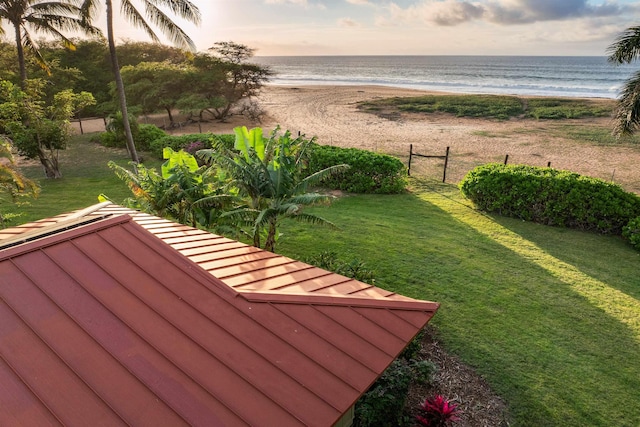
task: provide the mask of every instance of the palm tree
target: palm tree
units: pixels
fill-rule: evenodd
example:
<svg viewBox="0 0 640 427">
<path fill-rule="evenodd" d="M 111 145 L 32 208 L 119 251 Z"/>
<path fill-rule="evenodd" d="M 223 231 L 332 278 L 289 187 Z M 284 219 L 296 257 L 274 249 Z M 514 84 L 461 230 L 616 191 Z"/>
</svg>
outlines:
<svg viewBox="0 0 640 427">
<path fill-rule="evenodd" d="M 120 0 L 120 10 L 125 18 L 135 27 L 142 28 L 154 42 L 161 42 L 148 21 L 152 23 L 157 27 L 178 47 L 195 50 L 195 45 L 185 32 L 162 11 L 159 7 L 166 7 L 174 14 L 193 23 L 200 24 L 200 13 L 198 7 L 188 0 L 140 0 L 145 9 L 143 14 L 131 0 Z M 124 88 L 117 57 L 113 24 L 113 9 L 112 0 L 104 0 L 106 5 L 107 35 L 111 62 L 115 80 L 127 143 L 127 147 L 133 162 L 137 164 L 139 160 L 131 132 Z M 82 7 L 85 16 L 89 18 L 94 17 L 98 4 L 101 0 L 84 0 Z"/>
<path fill-rule="evenodd" d="M 333 166 L 305 177 L 304 171 L 309 149 L 314 141 L 299 137 L 293 140 L 289 132 L 278 136 L 279 129 L 274 130 L 268 139 L 262 138 L 262 129 L 256 128 L 249 131 L 244 127 L 234 128 L 236 135 L 235 151 L 225 150 L 222 144 L 213 150 L 203 150 L 198 153 L 210 161 L 215 162 L 228 172 L 232 180 L 231 185 L 238 189 L 240 195 L 246 197 L 248 203 L 222 216 L 235 219 L 237 223 L 250 225 L 249 236 L 253 239 L 253 246 L 260 247 L 264 236 L 264 249 L 274 252 L 277 238 L 277 227 L 280 220 L 286 218 L 313 224 L 333 224 L 318 216 L 303 212 L 303 207 L 329 202 L 332 197 L 324 194 L 307 192 L 310 187 L 317 184 L 324 178 L 346 169 L 347 165 Z"/>
<path fill-rule="evenodd" d="M 618 136 L 633 134 L 640 124 L 640 71 L 629 78 L 622 89 L 614 117 L 615 121 L 614 134 Z M 628 28 L 618 36 L 614 42 L 607 48 L 608 58 L 609 62 L 616 64 L 627 64 L 637 60 L 640 56 L 640 26 Z"/>
<path fill-rule="evenodd" d="M 25 48 L 33 53 L 40 66 L 49 73 L 50 69 L 40 53 L 37 45 L 32 36 L 30 30 L 52 36 L 57 39 L 62 40 L 66 47 L 73 48 L 73 44 L 62 32 L 79 31 L 95 35 L 100 34 L 99 30 L 91 25 L 90 21 L 83 17 L 81 8 L 77 5 L 78 1 L 71 0 L 71 2 L 34 0 L 3 0 L 0 4 L 0 18 L 10 22 L 14 29 L 21 83 L 24 89 L 24 83 L 27 78 L 25 59 Z"/>
</svg>

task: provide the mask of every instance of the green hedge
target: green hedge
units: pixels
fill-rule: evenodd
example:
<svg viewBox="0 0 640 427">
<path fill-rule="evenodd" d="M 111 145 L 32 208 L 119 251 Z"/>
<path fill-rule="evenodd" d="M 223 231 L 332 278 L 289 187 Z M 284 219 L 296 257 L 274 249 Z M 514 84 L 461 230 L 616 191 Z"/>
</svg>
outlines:
<svg viewBox="0 0 640 427">
<path fill-rule="evenodd" d="M 151 152 L 160 159 L 162 159 L 163 151 L 164 147 L 169 147 L 176 151 L 183 149 L 193 154 L 200 149 L 211 149 L 214 141 L 221 141 L 226 145 L 233 146 L 235 139 L 235 135 L 229 134 L 223 134 L 219 135 L 210 133 L 202 133 L 198 134 L 190 134 L 174 136 L 172 135 L 168 135 L 156 140 L 151 143 Z"/>
<path fill-rule="evenodd" d="M 330 146 L 314 145 L 311 151 L 309 166 L 309 173 L 313 173 L 328 167 L 341 164 L 348 164 L 350 169 L 324 180 L 322 184 L 330 188 L 356 193 L 395 194 L 404 192 L 406 187 L 406 166 L 398 159 L 391 156 L 354 148 L 343 148 Z"/>
<path fill-rule="evenodd" d="M 135 122 L 131 122 L 131 128 L 134 140 L 137 150 L 142 151 L 149 151 L 151 148 L 151 144 L 156 140 L 162 138 L 167 135 L 163 130 L 152 124 L 138 124 Z M 106 131 L 90 137 L 91 142 L 97 142 L 106 147 L 126 148 L 126 141 L 124 133 L 120 134 L 113 131 Z"/>
<path fill-rule="evenodd" d="M 476 168 L 469 172 L 460 184 L 461 192 L 482 210 L 549 225 L 555 225 L 609 234 L 621 234 L 623 228 L 632 219 L 640 216 L 640 196 L 625 191 L 616 184 L 566 171 L 521 165 L 487 164 Z"/>
<path fill-rule="evenodd" d="M 640 250 L 640 217 L 636 217 L 629 222 L 623 229 L 623 235 L 631 244 L 636 249 Z"/>
</svg>

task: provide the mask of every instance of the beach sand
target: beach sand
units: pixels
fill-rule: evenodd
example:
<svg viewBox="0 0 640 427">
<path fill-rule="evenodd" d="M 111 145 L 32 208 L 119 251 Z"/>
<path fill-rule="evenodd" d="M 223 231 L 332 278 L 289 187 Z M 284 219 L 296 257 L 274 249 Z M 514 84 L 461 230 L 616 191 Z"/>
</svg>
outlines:
<svg viewBox="0 0 640 427">
<path fill-rule="evenodd" d="M 612 147 L 562 138 L 563 128 L 593 126 L 611 127 L 611 118 L 569 120 L 552 120 L 514 119 L 506 121 L 456 117 L 448 114 L 404 114 L 390 119 L 357 110 L 357 102 L 397 96 L 417 96 L 429 92 L 376 86 L 309 86 L 293 87 L 269 86 L 259 98 L 268 115 L 262 126 L 271 127 L 278 125 L 293 132 L 301 131 L 309 137 L 316 136 L 320 144 L 362 148 L 395 155 L 407 161 L 409 152 L 409 145 L 413 144 L 414 152 L 427 155 L 444 155 L 446 147 L 450 147 L 450 158 L 447 173 L 447 182 L 458 183 L 473 166 L 489 162 L 503 162 L 508 153 L 510 162 L 546 167 L 549 161 L 552 167 L 571 171 L 619 183 L 629 190 L 640 193 L 640 146 L 627 145 Z M 411 170 L 442 178 L 442 161 L 433 159 L 415 159 Z"/>
<path fill-rule="evenodd" d="M 278 125 L 296 135 L 300 132 L 308 137 L 316 137 L 319 144 L 361 148 L 398 156 L 407 164 L 410 144 L 414 146 L 414 152 L 426 155 L 444 155 L 447 146 L 451 148 L 447 176 L 447 183 L 458 183 L 469 170 L 478 165 L 490 162 L 503 162 L 508 153 L 510 164 L 518 163 L 539 166 L 550 166 L 619 183 L 627 190 L 640 193 L 640 147 L 628 144 L 609 146 L 563 138 L 567 127 L 575 129 L 597 126 L 610 129 L 612 125 L 610 118 L 567 120 L 539 120 L 519 118 L 506 121 L 470 118 L 460 118 L 447 114 L 405 114 L 383 117 L 357 110 L 357 104 L 362 101 L 399 96 L 417 96 L 432 92 L 377 86 L 303 86 L 295 87 L 270 85 L 265 87 L 257 100 L 266 113 L 261 123 L 252 123 L 240 115 L 233 116 L 225 123 L 214 121 L 182 127 L 170 132 L 176 134 L 199 132 L 231 133 L 234 126 L 243 125 L 249 127 L 260 126 L 269 131 Z M 412 163 L 412 175 L 427 176 L 437 180 L 442 180 L 442 160 L 416 158 Z M 155 119 L 142 119 L 140 121 L 162 125 L 166 117 L 158 114 Z M 85 132 L 94 130 L 88 121 L 84 123 Z M 97 120 L 95 125 L 103 128 L 102 120 Z"/>
</svg>

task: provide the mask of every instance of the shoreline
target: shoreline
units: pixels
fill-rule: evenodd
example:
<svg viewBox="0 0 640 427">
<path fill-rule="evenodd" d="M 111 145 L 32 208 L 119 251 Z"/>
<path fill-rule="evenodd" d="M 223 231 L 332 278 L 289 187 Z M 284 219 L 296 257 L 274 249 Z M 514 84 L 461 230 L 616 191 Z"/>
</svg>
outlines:
<svg viewBox="0 0 640 427">
<path fill-rule="evenodd" d="M 592 96 L 550 95 L 544 94 L 529 94 L 501 92 L 480 91 L 476 92 L 453 91 L 444 89 L 429 89 L 400 85 L 378 84 L 369 83 L 357 84 L 350 82 L 345 83 L 339 82 L 315 83 L 310 83 L 300 82 L 299 84 L 285 83 L 276 83 L 270 82 L 264 85 L 265 90 L 271 87 L 278 88 L 306 88 L 317 89 L 337 87 L 349 87 L 358 88 L 363 87 L 378 88 L 382 90 L 414 91 L 428 95 L 466 95 L 470 96 L 479 95 L 509 96 L 523 98 L 541 98 L 574 99 L 580 99 L 610 101 L 615 102 L 618 97 Z"/>
<path fill-rule="evenodd" d="M 613 98 L 602 96 L 589 96 L 545 95 L 533 95 L 517 93 L 475 92 L 461 92 L 432 89 L 425 89 L 406 86 L 397 86 L 381 84 L 366 84 L 340 83 L 332 82 L 324 84 L 320 83 L 305 83 L 295 84 L 270 82 L 264 85 L 264 89 L 275 88 L 301 89 L 308 88 L 312 89 L 335 88 L 354 88 L 352 89 L 365 88 L 405 92 L 415 92 L 427 95 L 470 95 L 468 96 L 478 95 L 512 96 L 518 98 L 541 98 L 564 99 L 585 99 L 599 101 L 608 101 L 615 102 L 617 97 Z"/>
</svg>

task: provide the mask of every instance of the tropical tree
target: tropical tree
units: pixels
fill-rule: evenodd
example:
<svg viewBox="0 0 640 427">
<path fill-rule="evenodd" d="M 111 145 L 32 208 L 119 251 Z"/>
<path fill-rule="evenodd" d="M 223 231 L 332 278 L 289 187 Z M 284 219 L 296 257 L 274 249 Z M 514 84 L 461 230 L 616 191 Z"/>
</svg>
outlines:
<svg viewBox="0 0 640 427">
<path fill-rule="evenodd" d="M 4 201 L 2 197 L 8 195 L 12 203 L 19 203 L 19 198 L 26 197 L 37 197 L 39 190 L 37 184 L 25 177 L 17 167 L 12 152 L 12 147 L 9 140 L 2 138 L 0 141 L 0 201 Z M 7 221 L 18 215 L 14 214 L 9 214 L 0 212 L 0 227 L 4 227 Z"/>
<path fill-rule="evenodd" d="M 629 135 L 635 132 L 640 124 L 640 71 L 638 71 L 627 80 L 621 91 L 614 117 L 615 119 L 614 134 L 618 136 L 625 135 Z M 608 58 L 609 62 L 620 65 L 632 63 L 640 57 L 640 26 L 628 28 L 618 36 L 614 42 L 607 48 Z"/>
<path fill-rule="evenodd" d="M 133 172 L 110 161 L 109 166 L 119 178 L 126 182 L 133 194 L 133 198 L 124 201 L 125 205 L 152 214 L 171 219 L 183 224 L 218 231 L 227 231 L 221 217 L 224 211 L 231 209 L 235 200 L 233 194 L 228 193 L 225 187 L 226 178 L 214 169 L 198 165 L 197 160 L 192 155 L 181 150 L 177 152 L 167 147 L 162 153 L 166 160 L 159 173 L 155 168 L 148 169 L 140 164 Z"/>
<path fill-rule="evenodd" d="M 339 165 L 327 168 L 308 176 L 304 175 L 309 146 L 314 143 L 314 139 L 308 140 L 302 137 L 292 138 L 290 132 L 280 133 L 277 127 L 268 138 L 263 138 L 262 128 L 255 128 L 250 131 L 245 127 L 238 127 L 234 129 L 236 135 L 235 150 L 225 150 L 222 145 L 212 150 L 203 150 L 197 153 L 206 159 L 220 166 L 227 171 L 232 180 L 231 185 L 238 189 L 240 196 L 246 197 L 246 204 L 224 215 L 235 219 L 237 223 L 249 225 L 249 234 L 254 246 L 273 252 L 278 238 L 277 227 L 280 221 L 285 218 L 315 224 L 333 224 L 318 216 L 303 212 L 304 207 L 322 203 L 328 203 L 332 197 L 328 195 L 307 191 L 329 175 L 347 169 L 348 165 Z"/>
<path fill-rule="evenodd" d="M 211 102 L 206 108 L 217 120 L 223 120 L 227 118 L 232 107 L 244 99 L 249 99 L 257 94 L 273 73 L 268 68 L 247 62 L 254 55 L 254 49 L 244 45 L 232 42 L 217 42 L 209 50 L 212 54 L 201 54 L 196 56 L 193 61 L 194 66 L 200 71 L 201 78 L 196 78 L 195 83 L 199 88 L 199 94 Z"/>
<path fill-rule="evenodd" d="M 183 97 L 190 92 L 190 78 L 193 74 L 193 68 L 187 65 L 174 64 L 167 62 L 143 62 L 133 66 L 124 66 L 121 70 L 123 81 L 126 85 L 126 94 L 129 101 L 134 105 L 139 105 L 143 113 L 151 113 L 164 109 L 167 113 L 171 126 L 175 123 L 172 111 Z"/>
<path fill-rule="evenodd" d="M 140 11 L 132 0 L 120 0 L 120 9 L 125 18 L 134 26 L 143 29 L 152 40 L 159 43 L 160 39 L 150 24 L 151 22 L 178 47 L 195 50 L 195 45 L 185 32 L 174 22 L 170 18 L 160 7 L 166 7 L 174 14 L 186 20 L 199 24 L 200 20 L 200 13 L 198 7 L 188 0 L 140 0 L 145 12 Z M 113 0 L 104 0 L 106 7 L 107 31 L 107 38 L 112 69 L 114 74 L 120 109 L 123 117 L 128 150 L 133 162 L 137 164 L 139 160 L 130 127 L 125 91 L 117 56 L 113 23 Z M 91 18 L 95 15 L 98 5 L 102 0 L 84 0 L 82 7 L 85 16 Z"/>
<path fill-rule="evenodd" d="M 8 21 L 13 27 L 22 87 L 24 88 L 24 82 L 27 78 L 25 55 L 25 48 L 34 54 L 34 56 L 41 67 L 49 73 L 50 68 L 42 56 L 30 30 L 51 36 L 62 41 L 67 48 L 74 49 L 74 45 L 71 40 L 66 37 L 62 32 L 82 32 L 95 35 L 100 34 L 99 30 L 93 27 L 76 0 L 69 0 L 71 2 L 39 0 L 3 0 L 0 4 L 0 19 Z"/>
<path fill-rule="evenodd" d="M 65 148 L 71 134 L 69 120 L 81 109 L 96 102 L 90 93 L 84 92 L 77 94 L 70 90 L 64 90 L 55 94 L 49 105 L 44 100 L 44 80 L 29 80 L 24 81 L 25 86 L 24 90 L 8 81 L 0 81 L 0 127 L 5 135 L 13 142 L 20 154 L 30 158 L 39 159 L 43 167 L 47 178 L 60 178 L 62 175 L 59 169 L 58 158 L 58 151 Z"/>
</svg>

